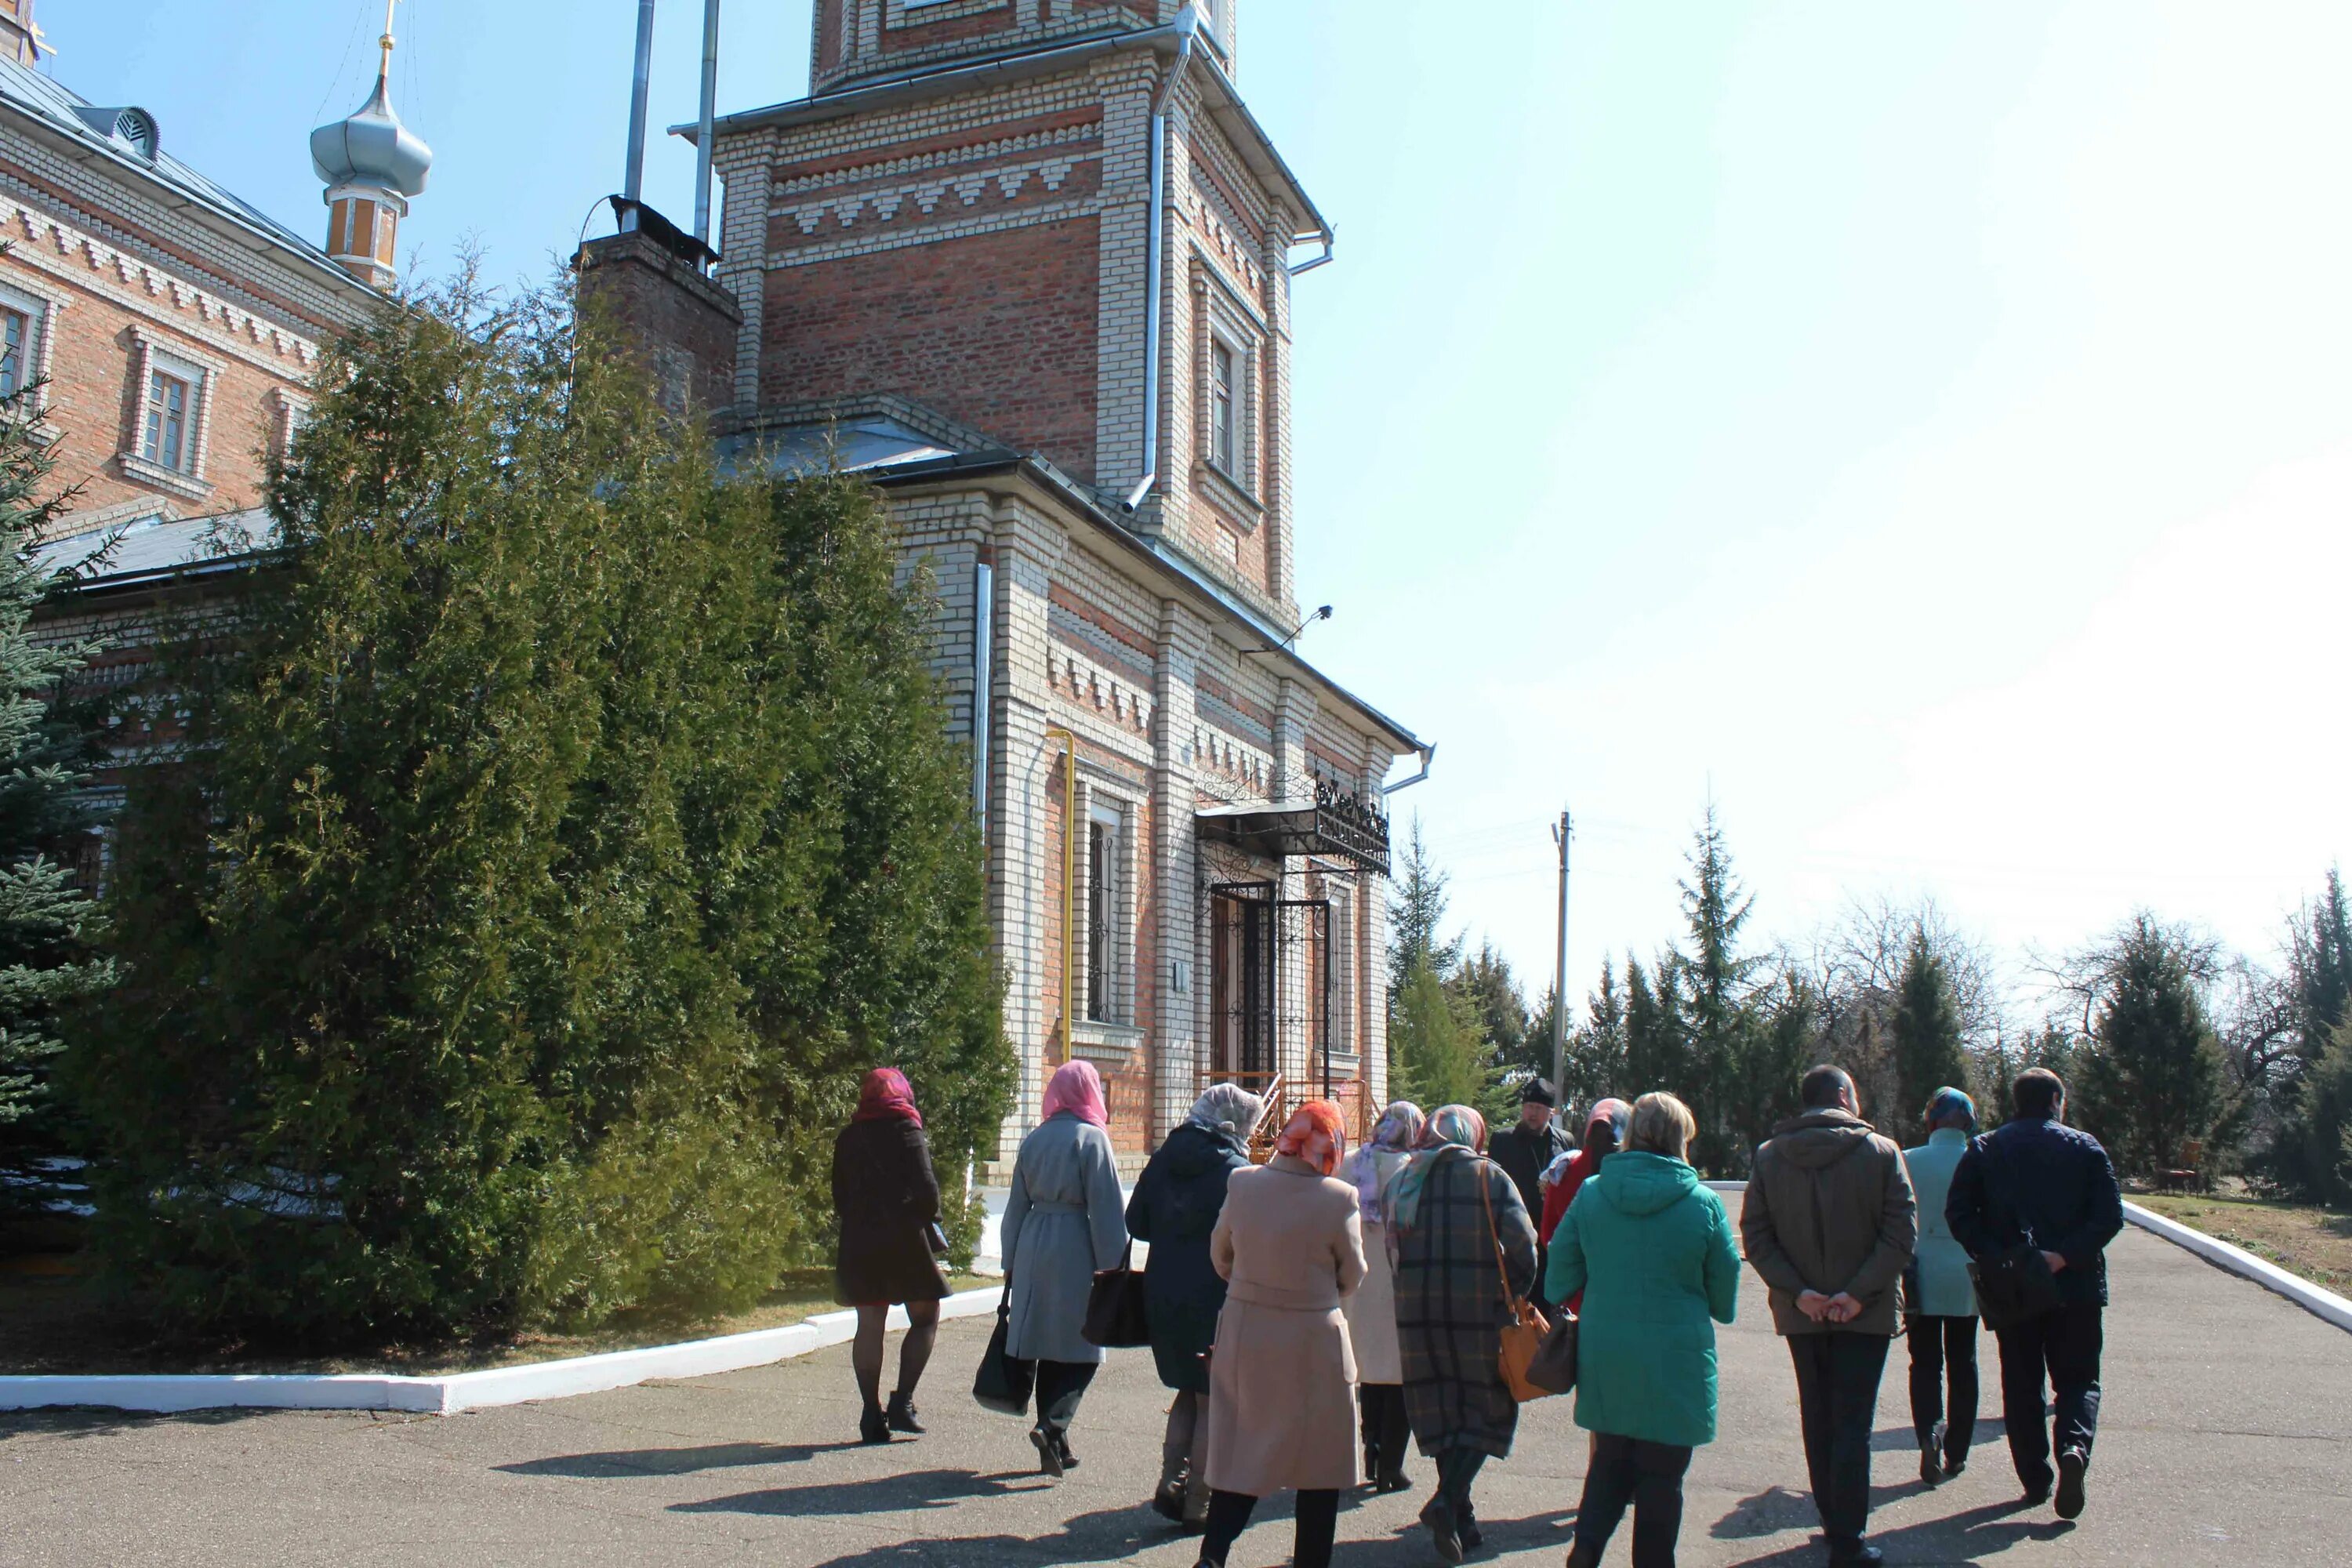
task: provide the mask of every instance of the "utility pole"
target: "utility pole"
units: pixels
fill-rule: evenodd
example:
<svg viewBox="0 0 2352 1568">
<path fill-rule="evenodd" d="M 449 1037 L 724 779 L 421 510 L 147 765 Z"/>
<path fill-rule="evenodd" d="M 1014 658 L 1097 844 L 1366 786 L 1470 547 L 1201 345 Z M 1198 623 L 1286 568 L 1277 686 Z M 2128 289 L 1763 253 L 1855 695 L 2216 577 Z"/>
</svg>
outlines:
<svg viewBox="0 0 2352 1568">
<path fill-rule="evenodd" d="M 1559 855 L 1559 902 L 1555 1004 L 1553 1022 L 1553 1087 L 1556 1095 L 1564 1094 L 1568 1003 L 1567 996 L 1567 974 L 1570 847 L 1573 826 L 1570 812 L 1563 808 L 1559 820 L 1551 829 Z"/>
</svg>

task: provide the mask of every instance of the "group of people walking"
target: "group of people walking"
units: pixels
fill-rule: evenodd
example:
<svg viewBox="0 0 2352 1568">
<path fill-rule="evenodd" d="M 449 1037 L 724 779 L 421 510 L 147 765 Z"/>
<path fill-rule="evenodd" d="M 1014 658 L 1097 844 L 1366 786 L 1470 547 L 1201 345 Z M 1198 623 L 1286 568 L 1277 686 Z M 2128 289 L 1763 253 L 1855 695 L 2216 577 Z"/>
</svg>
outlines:
<svg viewBox="0 0 2352 1568">
<path fill-rule="evenodd" d="M 1576 1321 L 1575 1422 L 1592 1435 L 1568 1568 L 1595 1568 L 1630 1508 L 1635 1568 L 1672 1565 L 1692 1454 L 1717 1435 L 1717 1326 L 1735 1321 L 1742 1256 L 1762 1279 L 1793 1363 L 1810 1481 L 1832 1565 L 1881 1561 L 1866 1540 L 1873 1416 L 1890 1343 L 1906 1337 L 1922 1482 L 1937 1487 L 1966 1468 L 1976 1417 L 1979 1300 L 1970 1258 L 2037 1273 L 2053 1303 L 1998 1327 L 2006 1431 L 2027 1501 L 2079 1515 L 2096 1421 L 2105 1248 L 2121 1227 L 2120 1195 L 2104 1150 L 2063 1121 L 2063 1084 L 2038 1068 L 2015 1082 L 2011 1121 L 1981 1135 L 1968 1095 L 1944 1089 L 1926 1110 L 1924 1143 L 1906 1151 L 1863 1121 L 1852 1079 L 1833 1066 L 1812 1068 L 1800 1086 L 1803 1109 L 1757 1152 L 1738 1223 L 1689 1163 L 1693 1113 L 1665 1092 L 1594 1104 L 1577 1144 L 1560 1135 L 1549 1085 L 1528 1083 L 1517 1123 L 1493 1137 L 1475 1108 L 1392 1103 L 1351 1153 L 1338 1107 L 1317 1100 L 1295 1109 L 1260 1166 L 1249 1155 L 1265 1106 L 1234 1084 L 1207 1089 L 1122 1198 L 1099 1077 L 1074 1060 L 1049 1081 L 1041 1122 L 1021 1144 L 1003 1226 L 1009 1355 L 1034 1365 L 1037 1467 L 1057 1478 L 1077 1464 L 1069 1430 L 1104 1352 L 1083 1331 L 1097 1274 L 1121 1266 L 1132 1239 L 1150 1244 L 1143 1285 L 1154 1366 L 1171 1393 L 1154 1509 L 1202 1536 L 1201 1568 L 1221 1568 L 1263 1497 L 1296 1492 L 1296 1565 L 1328 1568 L 1343 1493 L 1409 1489 L 1408 1447 L 1417 1447 L 1433 1472 L 1419 1519 L 1439 1560 L 1456 1564 L 1484 1542 L 1472 1489 L 1483 1465 L 1509 1456 L 1521 1408 L 1498 1349 L 1529 1298 Z M 836 1151 L 842 1299 L 861 1313 L 854 1353 L 866 1441 L 921 1431 L 911 1399 L 937 1326 L 940 1199 L 905 1079 L 877 1068 Z M 904 1301 L 911 1322 L 894 1394 L 881 1400 L 882 1325 L 890 1303 Z M 2054 1467 L 2044 1384 L 2056 1401 Z"/>
</svg>

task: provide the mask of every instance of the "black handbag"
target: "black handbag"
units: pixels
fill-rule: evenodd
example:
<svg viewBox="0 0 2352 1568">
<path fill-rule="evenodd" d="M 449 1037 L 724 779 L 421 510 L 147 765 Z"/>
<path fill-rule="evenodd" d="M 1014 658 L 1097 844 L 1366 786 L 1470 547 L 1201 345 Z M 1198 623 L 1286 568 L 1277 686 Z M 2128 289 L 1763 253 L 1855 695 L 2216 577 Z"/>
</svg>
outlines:
<svg viewBox="0 0 2352 1568">
<path fill-rule="evenodd" d="M 2029 1244 L 2020 1244 L 1984 1258 L 1971 1259 L 1968 1265 L 1985 1326 L 1997 1331 L 2025 1323 L 2056 1310 L 2063 1303 L 2058 1283 L 2041 1251 Z"/>
<path fill-rule="evenodd" d="M 1150 1343 L 1144 1276 L 1130 1268 L 1132 1246 L 1130 1241 L 1115 1268 L 1095 1273 L 1081 1333 L 1088 1342 L 1107 1349 L 1143 1347 Z"/>
<path fill-rule="evenodd" d="M 2027 1240 L 1982 1258 L 1973 1258 L 1967 1263 L 1984 1324 L 1996 1331 L 2025 1323 L 2058 1309 L 2063 1300 L 2057 1280 L 2042 1251 Z M 1987 1170 L 1986 1184 L 1990 1187 L 1998 1176 L 2007 1200 L 2008 1173 L 1994 1160 L 1979 1155 Z M 2018 1214 L 2013 1199 L 2008 1199 L 2011 1214 Z"/>
<path fill-rule="evenodd" d="M 1004 1295 L 1001 1298 L 996 1326 L 976 1373 L 972 1390 L 975 1400 L 986 1408 L 1012 1415 L 1026 1415 L 1035 1378 L 1035 1363 L 1013 1357 L 1009 1352 L 1009 1278 Z"/>
<path fill-rule="evenodd" d="M 1562 1309 L 1562 1314 L 1541 1342 L 1525 1371 L 1526 1381 L 1554 1395 L 1571 1392 L 1577 1384 L 1578 1369 L 1579 1320 Z"/>
</svg>

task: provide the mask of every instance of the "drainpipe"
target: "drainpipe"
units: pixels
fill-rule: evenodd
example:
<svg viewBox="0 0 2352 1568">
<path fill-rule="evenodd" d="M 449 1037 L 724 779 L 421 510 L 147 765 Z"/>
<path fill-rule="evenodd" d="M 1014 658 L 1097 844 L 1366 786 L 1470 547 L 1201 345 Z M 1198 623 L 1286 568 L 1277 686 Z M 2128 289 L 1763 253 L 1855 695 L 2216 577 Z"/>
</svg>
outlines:
<svg viewBox="0 0 2352 1568">
<path fill-rule="evenodd" d="M 694 237 L 708 247 L 710 242 L 713 147 L 720 7 L 720 0 L 706 0 L 698 121 L 695 222 Z"/>
<path fill-rule="evenodd" d="M 1079 825 L 1076 816 L 1076 737 L 1068 728 L 1049 725 L 1042 731 L 1046 740 L 1059 739 L 1064 744 L 1064 847 L 1061 899 L 1061 1043 L 1063 1062 L 1071 1060 L 1076 945 L 1073 923 L 1075 884 L 1075 842 Z"/>
<path fill-rule="evenodd" d="M 1164 249 L 1164 214 L 1167 155 L 1167 106 L 1189 63 L 1197 35 L 1198 15 L 1189 5 L 1177 21 L 1182 32 L 1167 76 L 1155 93 L 1150 114 L 1150 191 L 1147 253 L 1147 319 L 1143 474 L 1123 505 L 1126 513 L 1133 514 L 1158 483 L 1158 461 Z"/>
<path fill-rule="evenodd" d="M 1331 263 L 1334 258 L 1335 236 L 1328 227 L 1320 237 L 1323 246 L 1322 254 L 1303 263 L 1289 267 L 1288 273 L 1294 278 Z"/>
<path fill-rule="evenodd" d="M 1422 763 L 1421 770 L 1417 774 L 1393 784 L 1382 786 L 1381 793 L 1383 797 L 1395 794 L 1425 781 L 1429 775 L 1436 744 L 1433 742 L 1421 748 L 1420 752 Z"/>
<path fill-rule="evenodd" d="M 992 563 L 981 561 L 974 568 L 974 626 L 971 657 L 972 703 L 973 798 L 976 819 L 985 842 L 989 805 L 989 776 L 992 695 L 993 572 Z"/>
<path fill-rule="evenodd" d="M 636 208 L 641 202 L 649 96 L 651 58 L 654 37 L 656 0 L 639 0 L 631 108 L 623 195 L 629 204 L 621 214 L 621 227 L 625 230 L 636 228 Z"/>
</svg>

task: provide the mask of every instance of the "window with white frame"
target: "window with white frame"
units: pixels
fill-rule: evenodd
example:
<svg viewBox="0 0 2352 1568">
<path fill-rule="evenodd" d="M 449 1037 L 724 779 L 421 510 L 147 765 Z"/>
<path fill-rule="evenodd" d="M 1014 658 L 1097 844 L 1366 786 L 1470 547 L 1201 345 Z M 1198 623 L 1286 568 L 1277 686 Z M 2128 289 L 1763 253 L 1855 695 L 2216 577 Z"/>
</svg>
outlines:
<svg viewBox="0 0 2352 1568">
<path fill-rule="evenodd" d="M 1236 472 L 1236 353 L 1231 345 L 1220 338 L 1213 340 L 1210 354 L 1210 457 L 1213 466 L 1229 477 Z"/>
<path fill-rule="evenodd" d="M 1360 999 L 1357 994 L 1356 938 L 1353 889 L 1346 887 L 1329 887 L 1329 948 L 1332 969 L 1329 1027 L 1333 1051 L 1351 1055 L 1359 1049 L 1356 1024 Z"/>
<path fill-rule="evenodd" d="M 1097 804 L 1090 807 L 1087 819 L 1087 923 L 1086 1017 L 1091 1022 L 1124 1025 L 1125 832 L 1123 814 L 1114 805 Z"/>
<path fill-rule="evenodd" d="M 16 399 L 34 380 L 30 359 L 33 343 L 33 321 L 29 313 L 0 303 L 0 400 Z"/>
<path fill-rule="evenodd" d="M 0 283 L 0 400 L 26 399 L 29 407 L 17 410 L 20 416 L 26 412 L 40 414 L 51 399 L 41 388 L 50 376 L 57 317 L 63 302 L 7 283 Z"/>
<path fill-rule="evenodd" d="M 205 478 L 207 433 L 218 367 L 161 342 L 143 331 L 138 333 L 134 369 L 137 403 L 129 445 L 120 461 L 131 476 L 164 489 L 202 499 L 212 489 Z"/>
<path fill-rule="evenodd" d="M 147 418 L 140 454 L 146 461 L 176 472 L 185 472 L 193 458 L 190 422 L 193 410 L 193 388 L 190 379 L 159 368 L 151 372 L 147 400 Z"/>
</svg>

